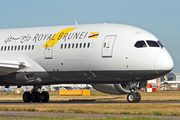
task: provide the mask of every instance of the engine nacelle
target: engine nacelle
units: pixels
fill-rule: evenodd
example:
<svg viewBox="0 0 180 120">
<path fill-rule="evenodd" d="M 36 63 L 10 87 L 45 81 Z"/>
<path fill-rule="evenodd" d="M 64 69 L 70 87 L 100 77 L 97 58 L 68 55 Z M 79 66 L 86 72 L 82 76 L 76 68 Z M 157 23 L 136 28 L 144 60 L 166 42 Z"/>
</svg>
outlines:
<svg viewBox="0 0 180 120">
<path fill-rule="evenodd" d="M 93 88 L 101 92 L 111 94 L 121 95 L 122 94 L 126 94 L 130 93 L 130 92 L 129 88 L 127 84 L 92 84 Z"/>
<path fill-rule="evenodd" d="M 128 84 L 124 83 L 122 84 L 92 84 L 93 88 L 101 92 L 110 94 L 114 94 L 118 95 L 131 93 L 130 89 L 129 88 Z M 147 81 L 140 81 L 142 82 L 137 82 L 136 85 L 137 85 L 136 88 L 138 89 L 145 88 L 147 85 Z"/>
</svg>

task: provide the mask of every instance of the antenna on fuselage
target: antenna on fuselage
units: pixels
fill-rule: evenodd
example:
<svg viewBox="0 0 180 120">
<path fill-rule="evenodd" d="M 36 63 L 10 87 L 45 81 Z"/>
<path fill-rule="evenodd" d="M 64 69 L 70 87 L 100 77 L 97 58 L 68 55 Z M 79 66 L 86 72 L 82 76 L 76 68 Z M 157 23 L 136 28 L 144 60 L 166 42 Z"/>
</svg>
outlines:
<svg viewBox="0 0 180 120">
<path fill-rule="evenodd" d="M 78 25 L 77 21 L 75 19 L 75 24 Z"/>
</svg>

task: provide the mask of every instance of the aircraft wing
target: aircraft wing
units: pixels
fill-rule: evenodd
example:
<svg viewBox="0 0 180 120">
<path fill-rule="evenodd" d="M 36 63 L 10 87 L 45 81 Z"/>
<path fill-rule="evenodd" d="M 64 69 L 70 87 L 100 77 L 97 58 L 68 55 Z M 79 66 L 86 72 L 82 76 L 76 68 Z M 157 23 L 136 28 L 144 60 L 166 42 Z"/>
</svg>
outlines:
<svg viewBox="0 0 180 120">
<path fill-rule="evenodd" d="M 17 71 L 26 67 L 25 63 L 23 62 L 21 62 L 17 60 L 0 60 L 0 76 L 9 74 Z"/>
</svg>

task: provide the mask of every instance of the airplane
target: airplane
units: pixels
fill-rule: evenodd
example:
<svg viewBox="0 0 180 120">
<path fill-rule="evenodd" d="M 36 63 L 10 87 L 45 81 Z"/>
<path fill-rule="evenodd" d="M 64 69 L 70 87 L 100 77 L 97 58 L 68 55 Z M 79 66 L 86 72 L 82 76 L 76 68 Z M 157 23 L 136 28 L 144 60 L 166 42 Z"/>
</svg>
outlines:
<svg viewBox="0 0 180 120">
<path fill-rule="evenodd" d="M 169 80 L 166 76 L 162 76 L 164 80 L 165 81 L 161 82 L 161 84 L 165 84 L 170 85 L 180 84 L 180 81 L 175 81 Z"/>
<path fill-rule="evenodd" d="M 179 84 L 180 84 L 180 81 L 166 81 L 162 82 L 162 83 L 170 85 Z"/>
<path fill-rule="evenodd" d="M 140 102 L 142 96 L 137 92 L 137 90 L 147 86 L 147 80 L 153 79 L 164 75 L 168 73 L 173 69 L 174 63 L 169 53 L 157 38 L 152 33 L 137 27 L 121 24 L 110 24 L 104 23 L 100 24 L 71 25 L 57 26 L 42 27 L 28 28 L 4 29 L 0 29 L 0 79 L 0 85 L 7 87 L 12 86 L 16 86 L 19 88 L 22 86 L 33 86 L 33 90 L 24 92 L 23 97 L 24 102 L 49 102 L 49 93 L 45 91 L 40 93 L 39 90 L 43 85 L 64 84 L 91 84 L 95 89 L 105 93 L 116 94 L 120 95 L 127 94 L 127 100 L 129 103 Z"/>
</svg>

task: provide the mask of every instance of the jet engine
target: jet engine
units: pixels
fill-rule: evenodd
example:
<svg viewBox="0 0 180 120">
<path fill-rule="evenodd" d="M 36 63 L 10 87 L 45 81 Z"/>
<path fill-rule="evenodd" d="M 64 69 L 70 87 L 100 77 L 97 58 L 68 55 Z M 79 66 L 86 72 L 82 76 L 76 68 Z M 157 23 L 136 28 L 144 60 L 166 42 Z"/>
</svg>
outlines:
<svg viewBox="0 0 180 120">
<path fill-rule="evenodd" d="M 129 87 L 130 83 L 122 83 L 120 84 L 92 84 L 93 88 L 101 92 L 110 94 L 114 94 L 119 95 L 132 93 L 131 92 Z M 145 88 L 147 85 L 147 81 L 142 81 L 144 82 L 137 82 L 136 87 L 138 89 Z"/>
</svg>

